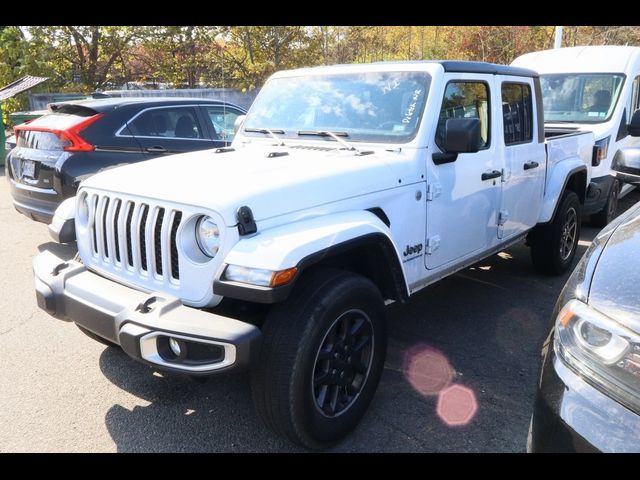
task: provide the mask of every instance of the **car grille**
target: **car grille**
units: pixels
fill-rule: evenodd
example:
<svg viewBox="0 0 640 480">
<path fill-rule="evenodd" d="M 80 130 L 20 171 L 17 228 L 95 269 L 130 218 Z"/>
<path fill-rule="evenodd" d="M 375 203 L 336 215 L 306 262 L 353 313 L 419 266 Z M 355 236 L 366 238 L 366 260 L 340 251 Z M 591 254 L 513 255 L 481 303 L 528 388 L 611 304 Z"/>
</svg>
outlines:
<svg viewBox="0 0 640 480">
<path fill-rule="evenodd" d="M 176 242 L 177 231 L 183 216 L 182 211 L 148 203 L 95 194 L 91 196 L 92 210 L 96 213 L 91 225 L 91 253 L 101 262 L 110 264 L 117 270 L 132 271 L 141 277 L 179 283 L 180 278 L 179 263 L 179 254 Z"/>
</svg>

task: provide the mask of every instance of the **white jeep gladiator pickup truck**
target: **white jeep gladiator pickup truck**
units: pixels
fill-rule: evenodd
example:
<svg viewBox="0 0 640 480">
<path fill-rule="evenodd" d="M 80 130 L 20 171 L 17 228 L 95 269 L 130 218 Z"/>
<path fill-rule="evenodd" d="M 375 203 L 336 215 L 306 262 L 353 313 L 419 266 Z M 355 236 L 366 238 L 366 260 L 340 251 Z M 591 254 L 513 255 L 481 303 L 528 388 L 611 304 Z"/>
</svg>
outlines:
<svg viewBox="0 0 640 480">
<path fill-rule="evenodd" d="M 90 338 L 119 346 L 134 359 L 157 367 L 196 376 L 250 368 L 255 408 L 269 428 L 299 444 L 318 449 L 340 439 L 355 427 L 373 398 L 383 368 L 386 347 L 385 302 L 407 302 L 412 294 L 440 279 L 527 237 L 535 268 L 555 275 L 564 272 L 573 261 L 579 236 L 581 207 L 589 180 L 594 140 L 592 132 L 545 136 L 539 78 L 534 71 L 485 63 L 444 61 L 333 66 L 278 72 L 268 80 L 245 118 L 231 147 L 161 158 L 102 172 L 82 182 L 77 195 L 60 206 L 50 229 L 60 242 L 77 241 L 79 260 L 65 261 L 46 251 L 34 258 L 35 286 L 39 306 L 58 319 L 75 322 Z"/>
</svg>

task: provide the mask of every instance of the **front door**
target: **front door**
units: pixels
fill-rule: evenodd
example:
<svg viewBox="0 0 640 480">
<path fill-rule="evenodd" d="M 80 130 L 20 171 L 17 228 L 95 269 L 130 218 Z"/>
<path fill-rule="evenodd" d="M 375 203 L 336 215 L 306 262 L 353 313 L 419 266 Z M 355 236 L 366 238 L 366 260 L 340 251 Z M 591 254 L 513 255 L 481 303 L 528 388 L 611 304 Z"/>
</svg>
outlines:
<svg viewBox="0 0 640 480">
<path fill-rule="evenodd" d="M 497 242 L 497 207 L 500 193 L 502 168 L 500 150 L 500 137 L 492 130 L 492 120 L 495 115 L 491 87 L 484 76 L 469 74 L 450 75 L 446 86 L 431 152 L 442 152 L 446 119 L 458 117 L 480 119 L 483 144 L 479 152 L 459 154 L 455 161 L 437 165 L 430 156 L 427 171 L 427 237 L 425 247 L 425 262 L 428 269 L 443 267 L 472 257 Z"/>
<path fill-rule="evenodd" d="M 204 112 L 205 122 L 208 122 L 208 127 L 211 131 L 212 138 L 221 142 L 221 145 L 230 145 L 233 140 L 235 133 L 234 127 L 236 119 L 244 113 L 234 108 L 224 105 L 207 105 L 200 105 Z"/>
</svg>

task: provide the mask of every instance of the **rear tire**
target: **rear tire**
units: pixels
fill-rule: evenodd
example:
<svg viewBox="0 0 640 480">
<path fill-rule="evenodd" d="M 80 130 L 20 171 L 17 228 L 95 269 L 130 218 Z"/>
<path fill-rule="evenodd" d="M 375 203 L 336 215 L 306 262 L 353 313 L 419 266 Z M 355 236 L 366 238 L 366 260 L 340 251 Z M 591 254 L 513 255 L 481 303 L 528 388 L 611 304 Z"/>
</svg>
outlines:
<svg viewBox="0 0 640 480">
<path fill-rule="evenodd" d="M 319 270 L 309 274 L 296 288 L 287 302 L 274 306 L 268 315 L 263 328 L 263 340 L 256 364 L 251 373 L 252 392 L 256 409 L 261 420 L 277 434 L 308 448 L 323 448 L 343 438 L 358 424 L 374 396 L 383 368 L 387 344 L 384 303 L 379 290 L 368 278 L 340 270 Z"/>
<path fill-rule="evenodd" d="M 89 330 L 77 324 L 75 325 L 86 335 L 90 338 L 100 343 L 109 347 L 120 347 L 117 344 L 101 337 L 100 336 L 95 334 Z"/>
<path fill-rule="evenodd" d="M 618 199 L 620 192 L 620 184 L 618 180 L 614 179 L 606 202 L 601 211 L 591 215 L 590 220 L 591 225 L 599 228 L 603 228 L 615 218 L 617 211 L 618 203 Z"/>
<path fill-rule="evenodd" d="M 566 190 L 562 197 L 554 219 L 548 224 L 536 226 L 532 231 L 530 240 L 532 261 L 535 269 L 542 273 L 559 275 L 567 271 L 574 259 L 580 234 L 580 226 L 581 206 L 577 195 L 574 191 Z"/>
</svg>

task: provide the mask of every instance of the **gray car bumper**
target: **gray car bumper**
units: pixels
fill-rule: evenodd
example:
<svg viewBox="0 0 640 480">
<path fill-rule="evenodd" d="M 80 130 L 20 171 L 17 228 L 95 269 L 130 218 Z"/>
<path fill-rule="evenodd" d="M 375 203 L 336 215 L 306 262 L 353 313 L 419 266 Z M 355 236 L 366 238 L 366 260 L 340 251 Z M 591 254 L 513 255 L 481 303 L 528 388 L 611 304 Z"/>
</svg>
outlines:
<svg viewBox="0 0 640 480">
<path fill-rule="evenodd" d="M 184 306 L 179 299 L 163 293 L 145 293 L 114 282 L 89 271 L 83 264 L 75 261 L 65 261 L 48 251 L 35 256 L 33 264 L 37 302 L 39 307 L 58 319 L 73 322 L 108 340 L 121 346 L 124 351 L 136 360 L 168 370 L 194 375 L 209 375 L 220 372 L 245 368 L 250 364 L 251 358 L 259 346 L 261 331 L 253 325 L 223 316 Z M 175 348 L 170 348 L 170 339 L 180 347 L 178 355 Z"/>
</svg>

